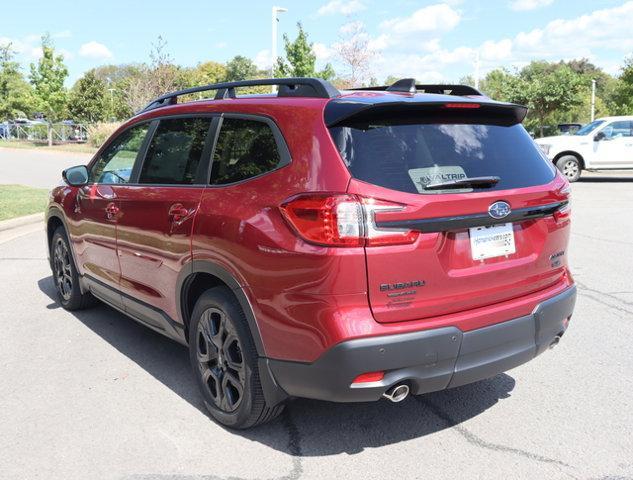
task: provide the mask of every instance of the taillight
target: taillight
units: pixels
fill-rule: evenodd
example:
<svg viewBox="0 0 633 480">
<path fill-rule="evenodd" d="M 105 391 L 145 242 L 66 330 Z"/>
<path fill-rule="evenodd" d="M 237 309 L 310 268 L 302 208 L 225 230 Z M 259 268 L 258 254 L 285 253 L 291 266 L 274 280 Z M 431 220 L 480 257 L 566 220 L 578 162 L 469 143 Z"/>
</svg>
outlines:
<svg viewBox="0 0 633 480">
<path fill-rule="evenodd" d="M 375 214 L 381 212 L 389 212 L 400 211 L 405 208 L 401 205 L 390 202 L 368 198 L 363 198 L 362 202 L 364 206 L 366 224 L 365 237 L 367 246 L 381 246 L 386 245 L 409 244 L 415 242 L 419 235 L 419 231 L 403 229 L 398 229 L 378 228 L 375 218 Z"/>
<path fill-rule="evenodd" d="M 553 214 L 554 218 L 557 222 L 568 220 L 571 214 L 571 185 L 567 182 L 559 191 L 558 193 L 566 198 L 566 204 L 559 209 Z"/>
<path fill-rule="evenodd" d="M 283 204 L 281 210 L 285 218 L 301 237 L 310 242 L 323 245 L 334 246 L 361 246 L 365 243 L 362 234 L 362 208 L 355 195 L 304 195 L 293 199 Z"/>
<path fill-rule="evenodd" d="M 405 244 L 413 243 L 417 238 L 420 232 L 409 230 L 380 228 L 376 225 L 375 216 L 376 212 L 397 211 L 404 209 L 402 205 L 395 203 L 345 194 L 306 194 L 293 198 L 281 205 L 280 209 L 284 217 L 299 236 L 308 242 L 321 245 L 337 247 L 374 246 Z"/>
</svg>

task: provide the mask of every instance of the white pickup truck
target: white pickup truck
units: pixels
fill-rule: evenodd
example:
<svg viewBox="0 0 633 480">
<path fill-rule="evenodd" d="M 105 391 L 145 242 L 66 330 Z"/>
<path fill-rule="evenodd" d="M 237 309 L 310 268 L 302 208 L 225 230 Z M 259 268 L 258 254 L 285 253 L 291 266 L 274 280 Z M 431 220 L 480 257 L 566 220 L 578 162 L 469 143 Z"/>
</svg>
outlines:
<svg viewBox="0 0 633 480">
<path fill-rule="evenodd" d="M 578 180 L 583 170 L 633 169 L 633 116 L 617 116 L 600 118 L 584 126 L 574 134 L 539 138 L 535 140 L 544 153 L 550 158 L 571 183 Z"/>
</svg>

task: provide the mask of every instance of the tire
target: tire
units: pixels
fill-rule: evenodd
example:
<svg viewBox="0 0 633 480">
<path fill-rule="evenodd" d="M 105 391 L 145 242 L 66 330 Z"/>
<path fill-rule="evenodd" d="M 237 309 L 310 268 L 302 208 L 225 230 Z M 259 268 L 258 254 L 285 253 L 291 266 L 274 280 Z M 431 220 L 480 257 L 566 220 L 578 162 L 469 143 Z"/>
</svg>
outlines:
<svg viewBox="0 0 633 480">
<path fill-rule="evenodd" d="M 72 256 L 71 248 L 64 228 L 60 226 L 54 232 L 50 246 L 51 266 L 58 299 L 63 308 L 70 311 L 79 310 L 92 306 L 96 303 L 96 299 L 88 292 L 82 293 L 80 288 L 78 272 Z"/>
<path fill-rule="evenodd" d="M 566 155 L 559 158 L 556 162 L 556 166 L 561 172 L 567 178 L 569 182 L 575 182 L 580 178 L 582 169 L 581 162 L 576 156 L 572 155 Z"/>
<path fill-rule="evenodd" d="M 205 405 L 214 420 L 227 427 L 238 429 L 246 429 L 272 420 L 284 410 L 284 404 L 271 406 L 266 403 L 259 375 L 256 349 L 244 313 L 232 292 L 226 286 L 212 288 L 201 294 L 194 307 L 189 328 L 189 345 L 190 359 L 195 377 L 204 399 Z"/>
</svg>

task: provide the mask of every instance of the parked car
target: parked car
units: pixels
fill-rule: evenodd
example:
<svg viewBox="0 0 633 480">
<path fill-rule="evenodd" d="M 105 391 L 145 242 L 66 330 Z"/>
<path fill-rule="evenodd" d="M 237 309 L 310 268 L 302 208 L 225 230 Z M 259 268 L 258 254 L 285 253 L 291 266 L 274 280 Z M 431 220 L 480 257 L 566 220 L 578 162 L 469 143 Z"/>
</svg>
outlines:
<svg viewBox="0 0 633 480">
<path fill-rule="evenodd" d="M 229 427 L 246 428 L 275 418 L 291 396 L 341 402 L 375 401 L 385 397 L 392 401 L 481 380 L 520 365 L 557 343 L 569 325 L 577 292 L 566 261 L 570 228 L 569 183 L 545 158 L 521 124 L 527 108 L 488 99 L 470 87 L 455 85 L 419 85 L 407 78 L 391 86 L 341 91 L 321 79 L 297 78 L 224 83 L 174 92 L 156 99 L 115 132 L 87 165 L 70 168 L 63 172 L 64 184 L 53 189 L 46 216 L 51 268 L 61 305 L 68 310 L 81 309 L 99 299 L 152 329 L 188 346 L 196 380 L 212 418 Z M 277 95 L 235 96 L 237 87 L 277 84 Z M 180 95 L 216 90 L 215 99 L 177 104 Z"/>
<path fill-rule="evenodd" d="M 563 124 L 558 124 L 557 127 L 561 135 L 570 135 L 575 134 L 581 127 L 582 129 L 582 124 L 574 123 L 561 123 Z"/>
<path fill-rule="evenodd" d="M 633 116 L 617 116 L 600 118 L 584 126 L 572 135 L 564 135 L 540 138 L 535 141 L 544 152 L 554 163 L 570 182 L 574 182 L 579 179 L 583 170 L 633 169 Z"/>
</svg>

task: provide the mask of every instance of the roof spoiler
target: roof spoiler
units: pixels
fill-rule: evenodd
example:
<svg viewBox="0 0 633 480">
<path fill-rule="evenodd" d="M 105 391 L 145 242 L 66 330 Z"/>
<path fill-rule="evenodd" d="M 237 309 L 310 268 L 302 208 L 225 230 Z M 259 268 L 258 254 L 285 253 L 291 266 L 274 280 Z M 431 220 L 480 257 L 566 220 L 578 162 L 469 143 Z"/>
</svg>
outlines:
<svg viewBox="0 0 633 480">
<path fill-rule="evenodd" d="M 494 125 L 509 126 L 521 123 L 524 119 L 528 110 L 525 106 L 491 100 L 484 96 L 479 99 L 467 98 L 453 100 L 449 99 L 439 101 L 423 99 L 416 97 L 404 97 L 400 100 L 393 100 L 385 101 L 381 98 L 370 98 L 357 101 L 343 97 L 328 102 L 325 108 L 324 119 L 327 126 L 332 127 L 342 124 L 349 125 L 398 120 L 404 123 L 434 123 L 438 121 L 452 122 L 457 120 L 462 123 L 481 123 Z"/>
</svg>

